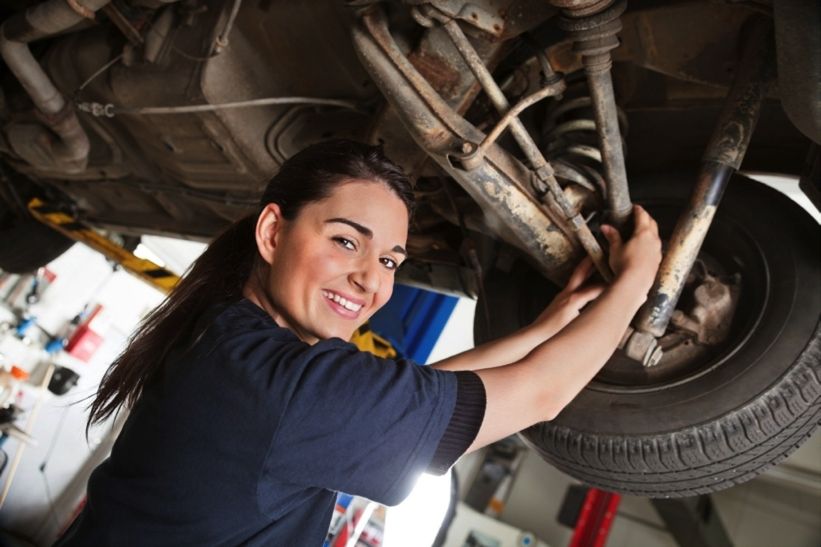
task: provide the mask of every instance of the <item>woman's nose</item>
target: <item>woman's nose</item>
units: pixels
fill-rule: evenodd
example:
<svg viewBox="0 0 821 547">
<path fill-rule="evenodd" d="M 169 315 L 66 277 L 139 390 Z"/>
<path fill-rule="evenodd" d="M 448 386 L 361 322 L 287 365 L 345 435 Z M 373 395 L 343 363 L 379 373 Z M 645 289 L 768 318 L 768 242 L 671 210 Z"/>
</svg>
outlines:
<svg viewBox="0 0 821 547">
<path fill-rule="evenodd" d="M 359 289 L 366 293 L 374 293 L 378 291 L 380 284 L 380 278 L 377 268 L 369 264 L 361 264 L 351 275 L 350 279 Z"/>
</svg>

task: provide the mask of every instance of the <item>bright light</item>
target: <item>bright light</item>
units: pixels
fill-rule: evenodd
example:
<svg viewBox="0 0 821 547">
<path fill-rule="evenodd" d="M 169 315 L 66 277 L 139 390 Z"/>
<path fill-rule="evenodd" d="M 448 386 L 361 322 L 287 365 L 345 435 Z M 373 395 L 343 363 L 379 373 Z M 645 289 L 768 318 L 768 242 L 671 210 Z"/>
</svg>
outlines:
<svg viewBox="0 0 821 547">
<path fill-rule="evenodd" d="M 383 547 L 426 547 L 432 544 L 442 524 L 449 505 L 451 492 L 451 471 L 444 475 L 438 476 L 424 474 L 420 477 L 411 493 L 401 504 L 387 509 L 383 543 Z"/>
</svg>

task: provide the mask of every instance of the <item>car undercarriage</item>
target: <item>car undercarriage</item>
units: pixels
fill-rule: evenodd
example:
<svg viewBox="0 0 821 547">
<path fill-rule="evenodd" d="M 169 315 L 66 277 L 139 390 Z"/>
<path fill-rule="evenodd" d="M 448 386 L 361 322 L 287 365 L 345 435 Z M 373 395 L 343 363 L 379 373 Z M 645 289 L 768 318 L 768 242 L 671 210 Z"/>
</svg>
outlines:
<svg viewBox="0 0 821 547">
<path fill-rule="evenodd" d="M 599 228 L 603 221 L 629 231 L 631 203 L 641 203 L 657 217 L 667 243 L 657 282 L 614 359 L 555 421 L 536 425 L 522 434 L 547 460 L 589 484 L 658 498 L 708 492 L 753 477 L 788 454 L 811 434 L 821 417 L 819 226 L 787 198 L 738 173 L 767 172 L 801 177 L 801 188 L 818 205 L 821 51 L 821 8 L 804 2 L 730 1 L 498 0 L 319 0 L 301 3 L 270 0 L 20 0 L 1 7 L 0 49 L 5 65 L 0 81 L 0 233 L 40 252 L 9 247 L 0 252 L 0 268 L 22 270 L 39 266 L 66 248 L 61 234 L 39 233 L 41 244 L 24 243 L 34 224 L 25 207 L 34 196 L 104 232 L 129 236 L 159 233 L 206 241 L 255 208 L 265 184 L 287 158 L 311 143 L 341 137 L 381 144 L 412 178 L 418 204 L 408 241 L 409 259 L 398 275 L 399 281 L 477 298 L 476 342 L 497 337 L 531 321 L 583 256 L 590 256 L 604 281 L 611 277 Z"/>
</svg>

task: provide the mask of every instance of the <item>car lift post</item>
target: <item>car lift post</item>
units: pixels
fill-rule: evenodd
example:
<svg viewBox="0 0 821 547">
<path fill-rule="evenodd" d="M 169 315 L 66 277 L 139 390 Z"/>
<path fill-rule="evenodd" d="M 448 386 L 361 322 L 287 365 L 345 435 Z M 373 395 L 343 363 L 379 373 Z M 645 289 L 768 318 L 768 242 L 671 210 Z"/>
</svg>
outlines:
<svg viewBox="0 0 821 547">
<path fill-rule="evenodd" d="M 604 547 L 621 498 L 619 494 L 608 492 L 594 488 L 588 488 L 574 528 L 574 532 L 567 547 Z"/>
</svg>

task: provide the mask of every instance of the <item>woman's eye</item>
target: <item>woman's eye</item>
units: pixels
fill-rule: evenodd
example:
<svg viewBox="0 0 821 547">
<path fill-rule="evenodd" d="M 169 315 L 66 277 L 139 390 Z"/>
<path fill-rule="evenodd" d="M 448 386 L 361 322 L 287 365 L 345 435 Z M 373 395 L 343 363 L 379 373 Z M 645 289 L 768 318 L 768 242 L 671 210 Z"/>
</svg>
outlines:
<svg viewBox="0 0 821 547">
<path fill-rule="evenodd" d="M 332 239 L 343 247 L 349 250 L 356 250 L 356 246 L 354 242 L 349 239 L 342 237 L 337 236 Z"/>
<path fill-rule="evenodd" d="M 390 258 L 386 257 L 385 257 L 381 259 L 381 261 L 389 270 L 393 270 L 397 269 L 398 265 L 397 262 Z"/>
</svg>

